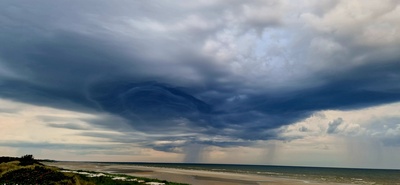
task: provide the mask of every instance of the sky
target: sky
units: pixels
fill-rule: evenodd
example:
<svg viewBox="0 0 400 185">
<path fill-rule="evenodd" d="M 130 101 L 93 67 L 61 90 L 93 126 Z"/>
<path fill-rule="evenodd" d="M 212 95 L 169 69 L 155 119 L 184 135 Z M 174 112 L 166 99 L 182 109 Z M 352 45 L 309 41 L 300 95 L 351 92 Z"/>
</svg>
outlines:
<svg viewBox="0 0 400 185">
<path fill-rule="evenodd" d="M 62 160 L 222 163 L 258 164 L 400 169 L 400 46 L 400 0 L 303 0 L 299 1 L 281 0 L 240 0 L 164 1 L 154 0 L 140 1 L 76 0 L 64 1 L 42 0 L 2 0 L 0 4 L 0 99 L 0 155 L 19 156 L 32 153 L 35 157 Z"/>
</svg>

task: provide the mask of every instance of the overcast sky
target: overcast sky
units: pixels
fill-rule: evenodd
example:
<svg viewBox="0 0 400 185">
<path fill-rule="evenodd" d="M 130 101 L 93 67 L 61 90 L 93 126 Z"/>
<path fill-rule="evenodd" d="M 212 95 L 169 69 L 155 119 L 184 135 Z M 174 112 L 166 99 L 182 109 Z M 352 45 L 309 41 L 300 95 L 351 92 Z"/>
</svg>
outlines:
<svg viewBox="0 0 400 185">
<path fill-rule="evenodd" d="M 64 1 L 42 0 L 0 0 L 0 155 L 20 156 L 29 153 L 37 157 L 66 160 L 235 163 L 382 168 L 400 168 L 400 45 L 400 0 L 394 0 L 304 0 L 300 1 L 280 0 L 264 0 L 140 1 L 76 0 Z"/>
</svg>

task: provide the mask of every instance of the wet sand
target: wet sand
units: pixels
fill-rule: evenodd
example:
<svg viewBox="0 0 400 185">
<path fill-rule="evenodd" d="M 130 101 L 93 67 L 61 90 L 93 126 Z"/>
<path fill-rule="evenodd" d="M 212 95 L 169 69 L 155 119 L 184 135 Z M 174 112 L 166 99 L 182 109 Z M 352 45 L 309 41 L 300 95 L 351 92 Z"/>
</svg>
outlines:
<svg viewBox="0 0 400 185">
<path fill-rule="evenodd" d="M 248 174 L 241 174 L 221 172 L 216 172 L 196 170 L 176 169 L 169 168 L 149 167 L 129 165 L 125 165 L 98 163 L 74 162 L 46 162 L 45 165 L 53 166 L 73 170 L 82 170 L 122 174 L 130 175 L 140 177 L 155 178 L 175 182 L 186 183 L 194 185 L 307 185 L 321 185 L 325 184 L 334 185 L 343 185 L 345 184 L 311 182 L 307 180 L 291 179 Z"/>
</svg>

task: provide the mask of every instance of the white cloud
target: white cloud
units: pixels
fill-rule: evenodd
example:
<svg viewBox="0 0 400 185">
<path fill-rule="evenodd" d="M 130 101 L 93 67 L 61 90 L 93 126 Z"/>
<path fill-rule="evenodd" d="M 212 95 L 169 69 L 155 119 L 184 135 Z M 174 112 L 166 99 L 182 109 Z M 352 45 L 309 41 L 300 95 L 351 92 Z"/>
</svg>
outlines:
<svg viewBox="0 0 400 185">
<path fill-rule="evenodd" d="M 398 143 L 400 140 L 400 103 L 384 105 L 357 110 L 342 111 L 332 110 L 320 111 L 315 115 L 305 120 L 282 128 L 282 139 L 291 141 L 278 145 L 280 150 L 288 158 L 296 156 L 300 161 L 310 161 L 312 157 L 320 164 L 327 166 L 349 166 L 368 167 L 391 168 L 397 168 L 400 164 L 392 161 L 399 161 L 397 156 L 392 155 L 391 152 L 400 150 Z M 297 156 L 303 152 L 304 156 Z M 340 119 L 343 122 L 336 122 Z M 335 128 L 331 127 L 333 123 Z M 295 150 L 304 150 L 302 151 L 293 151 Z M 331 129 L 330 133 L 326 132 Z M 303 128 L 307 128 L 305 132 Z M 304 162 L 303 165 L 308 163 Z"/>
</svg>

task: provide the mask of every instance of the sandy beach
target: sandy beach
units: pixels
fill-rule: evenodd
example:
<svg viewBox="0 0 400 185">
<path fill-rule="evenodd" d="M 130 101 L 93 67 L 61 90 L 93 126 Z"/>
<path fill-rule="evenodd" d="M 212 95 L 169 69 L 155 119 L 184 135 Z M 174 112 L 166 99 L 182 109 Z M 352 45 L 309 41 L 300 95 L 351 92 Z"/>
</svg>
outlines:
<svg viewBox="0 0 400 185">
<path fill-rule="evenodd" d="M 318 185 L 327 184 L 327 183 L 311 182 L 307 180 L 291 179 L 248 174 L 241 174 L 221 172 L 202 171 L 198 170 L 175 169 L 169 168 L 149 167 L 128 165 L 124 165 L 100 163 L 74 162 L 50 162 L 44 164 L 51 166 L 74 170 L 84 170 L 102 172 L 124 174 L 140 177 L 155 178 L 175 182 L 186 183 L 194 185 L 306 185 Z M 342 185 L 344 184 L 329 183 L 331 185 Z"/>
</svg>

